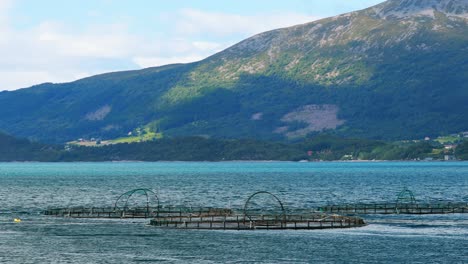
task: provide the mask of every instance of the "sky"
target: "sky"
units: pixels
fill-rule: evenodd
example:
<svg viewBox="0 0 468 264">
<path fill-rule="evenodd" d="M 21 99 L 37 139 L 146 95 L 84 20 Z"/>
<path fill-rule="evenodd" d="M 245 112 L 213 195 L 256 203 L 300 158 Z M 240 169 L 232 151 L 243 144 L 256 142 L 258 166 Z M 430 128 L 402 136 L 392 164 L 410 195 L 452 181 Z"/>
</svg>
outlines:
<svg viewBox="0 0 468 264">
<path fill-rule="evenodd" d="M 60 0 L 0 0 L 0 90 L 13 90 L 47 82 L 59 83 L 72 81 L 89 76 L 107 72 L 138 69 L 174 63 L 185 63 L 201 60 L 246 38 L 265 31 L 304 23 L 327 17 L 362 9 L 379 3 L 384 0 L 222 0 Z"/>
</svg>

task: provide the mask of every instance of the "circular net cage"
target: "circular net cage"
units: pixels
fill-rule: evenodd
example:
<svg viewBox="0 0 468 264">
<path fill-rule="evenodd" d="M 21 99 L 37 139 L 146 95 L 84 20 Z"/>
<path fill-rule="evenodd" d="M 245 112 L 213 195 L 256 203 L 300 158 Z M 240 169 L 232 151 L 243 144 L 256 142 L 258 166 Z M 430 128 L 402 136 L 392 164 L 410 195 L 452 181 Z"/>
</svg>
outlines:
<svg viewBox="0 0 468 264">
<path fill-rule="evenodd" d="M 148 189 L 134 189 L 123 194 L 119 196 L 114 205 L 114 210 L 123 211 L 125 212 L 130 211 L 134 211 L 136 210 L 150 212 L 156 212 L 159 207 L 159 199 L 156 194 L 152 190 Z"/>
<path fill-rule="evenodd" d="M 260 221 L 273 221 L 279 223 L 286 221 L 286 215 L 285 210 L 283 204 L 279 198 L 273 194 L 265 191 L 261 191 L 253 194 L 248 198 L 244 206 L 244 216 L 246 220 L 259 222 Z"/>
<path fill-rule="evenodd" d="M 416 200 L 414 195 L 413 192 L 406 188 L 404 188 L 397 196 L 396 204 L 398 205 L 403 204 L 412 204 L 416 203 Z"/>
</svg>

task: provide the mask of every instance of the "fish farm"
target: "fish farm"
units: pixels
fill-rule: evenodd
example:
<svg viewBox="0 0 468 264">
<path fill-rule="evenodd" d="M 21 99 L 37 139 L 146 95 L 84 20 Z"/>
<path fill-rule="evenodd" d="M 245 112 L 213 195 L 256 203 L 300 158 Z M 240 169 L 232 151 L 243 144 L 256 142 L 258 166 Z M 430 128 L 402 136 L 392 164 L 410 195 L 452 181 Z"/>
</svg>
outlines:
<svg viewBox="0 0 468 264">
<path fill-rule="evenodd" d="M 208 216 L 219 215 L 219 214 L 228 212 L 231 210 L 221 208 L 199 207 L 195 208 L 191 207 L 136 207 L 121 209 L 110 207 L 72 207 L 68 208 L 58 208 L 48 209 L 44 211 L 44 215 L 75 218 L 151 218 L 158 217 L 161 215 L 171 215 L 175 216 L 177 215 L 181 216 L 188 213 L 195 214 L 193 215 Z"/>
<path fill-rule="evenodd" d="M 219 214 L 203 215 L 186 211 L 184 214 L 161 213 L 150 221 L 150 225 L 169 228 L 192 229 L 210 229 L 233 230 L 244 230 L 263 229 L 267 230 L 292 229 L 304 229 L 308 230 L 315 229 L 342 228 L 360 227 L 366 225 L 363 219 L 358 217 L 350 217 L 333 214 L 318 213 L 311 210 L 303 210 L 298 214 L 299 210 L 294 212 L 286 211 L 282 203 L 278 197 L 268 192 L 263 191 L 254 193 L 248 198 L 242 211 L 234 210 L 219 211 Z M 253 200 L 258 196 L 269 196 L 276 206 L 266 205 L 264 204 L 261 208 L 256 206 L 257 202 Z"/>
<path fill-rule="evenodd" d="M 48 209 L 44 211 L 44 215 L 78 218 L 149 218 L 155 216 L 159 210 L 159 198 L 151 189 L 134 189 L 119 196 L 112 207 L 81 207 L 59 208 Z M 137 198 L 139 204 L 135 206 L 131 206 L 133 198 Z"/>
<path fill-rule="evenodd" d="M 337 213 L 349 215 L 370 214 L 443 214 L 464 213 L 468 213 L 468 202 L 450 202 L 452 201 L 444 202 L 440 201 L 432 202 L 418 202 L 415 198 L 414 194 L 408 189 L 404 188 L 397 196 L 396 200 L 393 202 L 369 203 L 362 203 L 330 205 L 319 207 L 318 211 L 330 213 Z"/>
<path fill-rule="evenodd" d="M 265 191 L 257 192 L 249 196 L 243 208 L 238 209 L 206 207 L 162 206 L 156 194 L 148 189 L 136 189 L 120 195 L 112 207 L 84 207 L 54 208 L 45 210 L 44 215 L 51 216 L 77 218 L 115 218 L 124 219 L 147 218 L 151 219 L 149 224 L 156 227 L 186 229 L 211 229 L 234 230 L 248 230 L 263 229 L 268 230 L 291 229 L 319 229 L 359 227 L 366 225 L 363 218 L 318 212 L 312 209 L 294 209 L 286 210 L 280 199 L 273 194 Z M 136 206 L 132 206 L 132 201 L 137 196 L 141 202 Z"/>
<path fill-rule="evenodd" d="M 362 203 L 338 205 L 331 205 L 319 207 L 319 211 L 330 213 L 353 214 L 441 214 L 464 213 L 468 213 L 468 203 L 461 203 L 446 202 L 442 203 L 422 203 L 408 204 L 386 203 Z"/>
<path fill-rule="evenodd" d="M 337 215 L 318 214 L 304 215 L 288 215 L 285 217 L 279 217 L 276 215 L 262 215 L 255 218 L 247 218 L 242 215 L 229 215 L 205 217 L 199 217 L 188 214 L 181 217 L 157 217 L 151 220 L 150 224 L 154 226 L 171 228 L 192 229 L 211 229 L 234 230 L 242 230 L 263 229 L 267 230 L 274 229 L 308 229 L 349 228 L 354 227 L 358 227 L 366 225 L 362 218 L 341 216 Z"/>
<path fill-rule="evenodd" d="M 361 227 L 366 225 L 364 219 L 354 215 L 367 214 L 435 214 L 468 213 L 468 203 L 456 202 L 421 203 L 417 202 L 412 192 L 406 188 L 397 195 L 396 201 L 381 203 L 361 203 L 338 205 L 328 205 L 315 208 L 286 208 L 281 200 L 275 195 L 266 191 L 258 191 L 247 198 L 243 208 L 225 208 L 174 206 L 160 205 L 158 196 L 151 189 L 135 189 L 120 195 L 112 206 L 106 207 L 84 207 L 54 208 L 45 210 L 44 215 L 51 216 L 77 218 L 106 218 L 129 219 L 141 218 L 150 219 L 149 225 L 162 228 L 187 229 L 236 230 L 282 230 L 286 229 L 303 230 Z"/>
</svg>

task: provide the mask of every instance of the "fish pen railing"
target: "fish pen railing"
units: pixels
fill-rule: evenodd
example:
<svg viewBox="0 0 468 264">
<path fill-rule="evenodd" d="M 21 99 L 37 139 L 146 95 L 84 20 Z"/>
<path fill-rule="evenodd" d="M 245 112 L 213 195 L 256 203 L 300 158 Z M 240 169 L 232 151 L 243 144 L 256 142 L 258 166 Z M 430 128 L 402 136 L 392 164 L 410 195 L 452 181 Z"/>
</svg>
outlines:
<svg viewBox="0 0 468 264">
<path fill-rule="evenodd" d="M 181 218 L 186 215 L 190 215 L 196 217 L 224 216 L 224 215 L 228 216 L 233 214 L 233 210 L 225 208 L 205 207 L 192 207 L 170 206 L 168 207 L 161 207 L 158 211 L 156 217 L 168 217 L 177 218 L 177 217 Z"/>
<path fill-rule="evenodd" d="M 340 204 L 328 205 L 317 208 L 318 211 L 330 213 L 351 214 L 439 214 L 462 213 L 468 213 L 468 202 L 441 201 L 421 202 L 417 201 L 413 192 L 406 187 L 405 187 L 397 194 L 395 202 L 386 202 L 362 203 Z"/>
<path fill-rule="evenodd" d="M 330 205 L 319 207 L 318 211 L 329 213 L 354 214 L 440 214 L 463 213 L 468 213 L 468 202 L 446 202 L 424 203 L 418 203 L 414 202 L 410 203 L 398 203 L 358 203 L 352 204 Z"/>
<path fill-rule="evenodd" d="M 291 229 L 305 229 L 309 230 L 314 229 L 345 228 L 358 227 L 366 225 L 363 219 L 358 217 L 348 217 L 344 216 L 323 214 L 321 213 L 305 215 L 260 215 L 248 217 L 242 214 L 235 213 L 230 215 L 208 216 L 204 216 L 196 217 L 189 214 L 176 217 L 158 217 L 151 220 L 150 224 L 154 226 L 170 228 L 189 229 L 208 229 L 231 230 L 250 230 L 261 229 L 268 230 Z"/>
<path fill-rule="evenodd" d="M 113 207 L 71 207 L 69 208 L 56 208 L 48 209 L 44 211 L 44 215 L 53 216 L 63 217 L 78 218 L 149 218 L 153 217 L 157 215 L 158 207 L 144 207 L 128 208 L 125 210 L 117 210 Z"/>
<path fill-rule="evenodd" d="M 44 210 L 44 215 L 54 216 L 76 218 L 143 218 L 166 217 L 176 218 L 189 214 L 195 217 L 204 217 L 211 216 L 228 215 L 232 214 L 232 210 L 223 208 L 203 207 L 181 207 L 173 206 L 167 207 L 161 206 L 163 207 L 143 207 L 127 208 L 123 210 L 113 207 L 83 207 L 55 208 Z"/>
</svg>

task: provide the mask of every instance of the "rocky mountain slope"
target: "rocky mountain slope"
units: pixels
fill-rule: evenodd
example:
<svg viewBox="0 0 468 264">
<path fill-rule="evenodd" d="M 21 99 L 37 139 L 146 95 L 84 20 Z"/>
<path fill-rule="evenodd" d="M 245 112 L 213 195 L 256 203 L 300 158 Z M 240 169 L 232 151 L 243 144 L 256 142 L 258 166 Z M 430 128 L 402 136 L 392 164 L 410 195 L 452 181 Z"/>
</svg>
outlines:
<svg viewBox="0 0 468 264">
<path fill-rule="evenodd" d="M 300 138 L 308 134 L 326 132 L 340 135 L 384 139 L 418 138 L 468 130 L 468 6 L 468 0 L 390 0 L 367 9 L 296 26 L 271 31 L 256 35 L 202 61 L 190 64 L 171 65 L 135 71 L 104 74 L 65 84 L 45 84 L 12 92 L 0 92 L 0 129 L 16 135 L 42 140 L 62 142 L 82 137 L 112 138 L 124 135 L 141 126 L 170 136 L 199 135 L 230 138 L 253 137 L 268 139 Z"/>
</svg>

